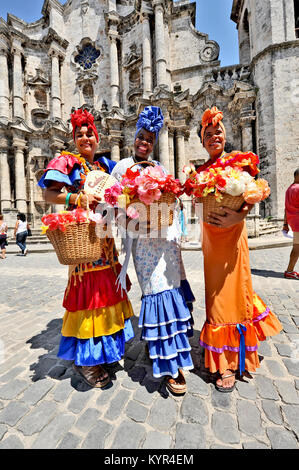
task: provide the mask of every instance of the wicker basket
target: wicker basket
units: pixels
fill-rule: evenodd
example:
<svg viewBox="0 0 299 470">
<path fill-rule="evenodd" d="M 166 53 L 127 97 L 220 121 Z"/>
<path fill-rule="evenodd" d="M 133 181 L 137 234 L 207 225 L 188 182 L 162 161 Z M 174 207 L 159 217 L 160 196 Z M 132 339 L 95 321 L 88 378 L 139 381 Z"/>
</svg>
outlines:
<svg viewBox="0 0 299 470">
<path fill-rule="evenodd" d="M 224 193 L 222 198 L 220 202 L 217 201 L 215 196 L 212 194 L 200 198 L 196 198 L 196 202 L 203 203 L 203 221 L 207 223 L 208 212 L 214 212 L 220 215 L 225 215 L 224 211 L 219 208 L 222 207 L 227 207 L 233 210 L 238 211 L 241 207 L 244 202 L 243 196 L 233 196 Z"/>
<path fill-rule="evenodd" d="M 91 262 L 97 260 L 101 257 L 102 253 L 104 238 L 99 238 L 96 233 L 96 224 L 84 222 L 85 223 L 77 223 L 68 225 L 65 232 L 60 231 L 59 228 L 53 231 L 47 230 L 46 234 L 53 246 L 57 255 L 59 262 L 64 265 L 73 265 Z"/>
<path fill-rule="evenodd" d="M 143 224 L 150 222 L 149 228 L 153 230 L 159 230 L 164 227 L 168 227 L 173 224 L 174 210 L 174 205 L 176 200 L 176 196 L 171 193 L 162 193 L 161 197 L 156 201 L 149 205 L 145 204 L 137 198 L 133 199 L 131 203 L 127 207 L 132 207 L 136 208 L 136 210 L 140 209 L 140 204 L 144 205 L 144 210 L 140 211 L 140 215 L 138 221 Z M 147 161 L 142 161 L 131 166 L 130 169 L 131 169 L 136 165 L 145 163 L 152 166 L 156 166 L 152 163 Z M 167 204 L 168 208 L 167 210 L 162 210 L 162 206 L 166 207 L 165 204 Z M 151 214 L 158 216 L 152 220 L 151 220 Z"/>
</svg>

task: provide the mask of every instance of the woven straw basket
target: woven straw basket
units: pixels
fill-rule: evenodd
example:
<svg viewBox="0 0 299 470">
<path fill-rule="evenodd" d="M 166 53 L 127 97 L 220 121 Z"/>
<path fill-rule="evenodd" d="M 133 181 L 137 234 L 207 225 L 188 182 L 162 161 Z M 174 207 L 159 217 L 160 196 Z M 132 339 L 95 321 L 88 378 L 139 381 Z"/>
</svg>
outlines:
<svg viewBox="0 0 299 470">
<path fill-rule="evenodd" d="M 60 231 L 59 228 L 53 231 L 47 230 L 46 234 L 53 246 L 57 255 L 59 262 L 63 265 L 73 265 L 91 262 L 97 260 L 101 257 L 103 246 L 104 238 L 99 238 L 96 233 L 96 223 L 85 223 L 77 223 L 68 225 L 65 232 Z"/>
<path fill-rule="evenodd" d="M 155 230 L 159 230 L 164 227 L 168 227 L 173 224 L 174 210 L 174 204 L 176 200 L 176 196 L 171 193 L 162 193 L 160 199 L 156 201 L 149 205 L 145 204 L 137 198 L 133 199 L 131 203 L 126 207 L 134 207 L 137 211 L 139 208 L 139 223 L 146 223 L 150 222 L 150 229 Z M 135 165 L 146 163 L 152 166 L 156 166 L 152 163 L 147 161 L 143 161 L 135 164 L 130 167 L 131 170 Z M 144 210 L 140 211 L 140 204 L 143 204 Z"/>
<path fill-rule="evenodd" d="M 220 215 L 225 215 L 224 211 L 219 208 L 222 207 L 227 207 L 233 210 L 238 211 L 241 207 L 244 202 L 243 196 L 233 196 L 224 193 L 221 201 L 219 203 L 213 194 L 209 194 L 205 197 L 197 198 L 196 201 L 197 202 L 203 203 L 203 221 L 207 223 L 208 212 L 214 212 Z"/>
</svg>

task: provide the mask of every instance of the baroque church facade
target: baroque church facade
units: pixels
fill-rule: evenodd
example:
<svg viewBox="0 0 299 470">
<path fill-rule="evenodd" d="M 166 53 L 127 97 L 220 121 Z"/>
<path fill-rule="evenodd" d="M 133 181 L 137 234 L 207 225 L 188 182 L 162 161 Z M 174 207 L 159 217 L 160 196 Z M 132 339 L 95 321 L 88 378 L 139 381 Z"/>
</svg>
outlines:
<svg viewBox="0 0 299 470">
<path fill-rule="evenodd" d="M 70 123 L 70 114 L 73 108 L 86 108 L 94 114 L 100 137 L 98 156 L 104 155 L 116 161 L 127 156 L 132 152 L 136 123 L 139 112 L 148 104 L 162 107 L 165 121 L 154 156 L 173 174 L 182 178 L 182 167 L 189 162 L 200 164 L 208 157 L 198 138 L 199 119 L 206 108 L 216 104 L 224 113 L 224 123 L 227 129 L 228 149 L 251 150 L 259 154 L 261 162 L 261 175 L 269 181 L 272 191 L 269 199 L 255 208 L 255 212 L 249 217 L 249 236 L 260 235 L 261 219 L 269 216 L 280 225 L 284 209 L 284 194 L 287 187 L 292 182 L 294 170 L 299 166 L 299 118 L 296 110 L 299 100 L 299 50 L 298 27 L 299 5 L 297 0 L 233 0 L 231 18 L 237 25 L 239 36 L 240 64 L 222 67 L 219 61 L 219 45 L 205 34 L 195 30 L 195 4 L 188 1 L 156 0 L 69 0 L 63 5 L 57 0 L 44 0 L 41 19 L 29 24 L 9 13 L 6 20 L 0 18 L 0 209 L 12 227 L 18 211 L 26 213 L 34 226 L 39 226 L 42 214 L 54 209 L 44 202 L 42 192 L 37 183 L 49 161 L 63 150 L 74 151 Z M 190 203 L 189 210 L 190 219 L 193 215 Z"/>
</svg>

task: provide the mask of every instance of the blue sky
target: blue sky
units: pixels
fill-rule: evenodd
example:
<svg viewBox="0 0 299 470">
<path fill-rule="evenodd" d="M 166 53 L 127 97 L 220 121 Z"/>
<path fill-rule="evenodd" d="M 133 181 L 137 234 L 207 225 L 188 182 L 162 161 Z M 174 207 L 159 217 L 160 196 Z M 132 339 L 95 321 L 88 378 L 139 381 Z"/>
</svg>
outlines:
<svg viewBox="0 0 299 470">
<path fill-rule="evenodd" d="M 238 47 L 238 43 L 236 25 L 230 20 L 230 16 L 232 4 L 232 0 L 196 0 L 197 7 L 196 22 L 196 28 L 201 32 L 209 34 L 209 39 L 214 40 L 220 45 L 220 54 L 221 66 L 230 65 L 239 63 Z M 41 18 L 41 11 L 44 0 L 12 0 L 8 1 L 4 0 L 0 0 L 0 17 L 7 18 L 7 13 L 10 13 L 28 22 L 33 22 Z M 66 3 L 62 0 L 61 3 Z"/>
</svg>

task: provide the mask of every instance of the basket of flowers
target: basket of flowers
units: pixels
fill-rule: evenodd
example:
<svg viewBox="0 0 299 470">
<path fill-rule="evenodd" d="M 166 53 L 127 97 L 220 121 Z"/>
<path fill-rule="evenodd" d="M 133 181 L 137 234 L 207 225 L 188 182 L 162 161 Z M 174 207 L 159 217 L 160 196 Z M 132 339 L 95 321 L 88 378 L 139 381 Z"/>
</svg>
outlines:
<svg viewBox="0 0 299 470">
<path fill-rule="evenodd" d="M 215 162 L 204 171 L 197 173 L 193 165 L 184 167 L 183 171 L 188 177 L 184 185 L 186 194 L 195 198 L 197 202 L 203 203 L 203 219 L 206 223 L 209 212 L 214 212 L 220 215 L 225 215 L 225 212 L 220 208 L 225 206 L 233 210 L 238 211 L 242 206 L 244 202 L 254 204 L 260 202 L 265 199 L 270 195 L 270 189 L 266 180 L 261 178 L 255 179 L 259 171 L 257 165 L 259 162 L 258 156 L 250 152 L 245 153 L 236 151 L 219 158 Z"/>
<path fill-rule="evenodd" d="M 59 262 L 64 265 L 73 265 L 86 263 L 98 260 L 101 256 L 105 238 L 101 236 L 100 229 L 103 223 L 103 219 L 101 215 L 88 210 L 84 210 L 80 207 L 72 211 L 63 211 L 42 216 L 43 227 L 42 225 L 42 233 L 45 233 L 55 249 Z"/>
<path fill-rule="evenodd" d="M 150 164 L 146 169 L 133 171 L 132 169 L 136 164 L 129 168 L 123 176 L 122 180 L 106 190 L 104 198 L 107 203 L 113 206 L 125 209 L 127 216 L 133 219 L 138 219 L 139 223 L 150 224 L 150 228 L 155 229 L 159 229 L 173 225 L 173 215 L 176 198 L 183 194 L 183 187 L 178 179 L 176 179 L 171 175 L 166 175 L 161 167 L 148 162 L 140 162 Z"/>
</svg>

